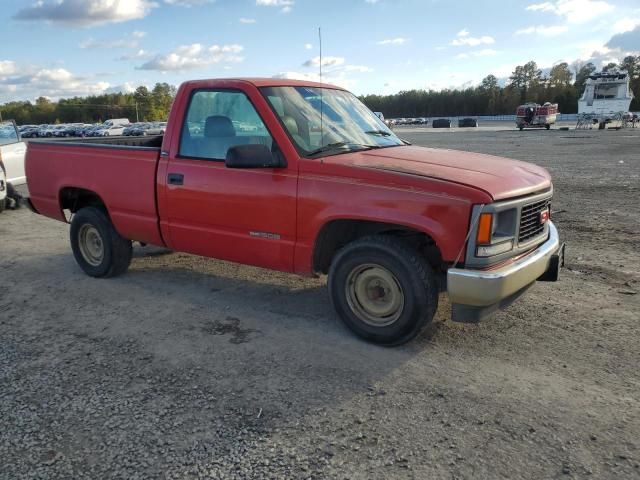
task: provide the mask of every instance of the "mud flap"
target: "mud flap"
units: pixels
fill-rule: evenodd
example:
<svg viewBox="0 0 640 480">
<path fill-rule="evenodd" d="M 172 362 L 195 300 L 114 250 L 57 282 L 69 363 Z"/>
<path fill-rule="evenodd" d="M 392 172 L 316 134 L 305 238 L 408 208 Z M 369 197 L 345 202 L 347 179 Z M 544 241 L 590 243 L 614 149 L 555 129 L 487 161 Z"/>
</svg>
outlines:
<svg viewBox="0 0 640 480">
<path fill-rule="evenodd" d="M 550 259 L 549 266 L 546 272 L 538 278 L 538 281 L 551 282 L 558 281 L 560 273 L 560 269 L 564 267 L 565 252 L 565 248 L 566 244 L 562 243 L 558 250 Z"/>
</svg>

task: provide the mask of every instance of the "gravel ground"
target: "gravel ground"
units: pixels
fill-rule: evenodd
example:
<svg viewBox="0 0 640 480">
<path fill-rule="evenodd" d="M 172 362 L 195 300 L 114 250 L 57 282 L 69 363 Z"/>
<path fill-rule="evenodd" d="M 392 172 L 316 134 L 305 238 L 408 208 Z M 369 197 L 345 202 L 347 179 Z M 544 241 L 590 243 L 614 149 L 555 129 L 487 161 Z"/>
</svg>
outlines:
<svg viewBox="0 0 640 480">
<path fill-rule="evenodd" d="M 138 249 L 129 274 L 112 280 L 94 280 L 83 275 L 70 254 L 67 226 L 20 210 L 0 215 L 0 479 L 202 478 L 443 479 L 640 478 L 640 326 L 640 130 L 593 132 L 472 130 L 463 133 L 398 128 L 401 135 L 414 143 L 510 156 L 546 166 L 555 177 L 554 217 L 567 246 L 567 267 L 559 284 L 538 284 L 513 306 L 477 326 L 449 322 L 450 306 L 444 296 L 435 321 L 418 339 L 401 348 L 385 349 L 354 339 L 331 310 L 323 280 L 311 280 L 152 248 Z"/>
</svg>

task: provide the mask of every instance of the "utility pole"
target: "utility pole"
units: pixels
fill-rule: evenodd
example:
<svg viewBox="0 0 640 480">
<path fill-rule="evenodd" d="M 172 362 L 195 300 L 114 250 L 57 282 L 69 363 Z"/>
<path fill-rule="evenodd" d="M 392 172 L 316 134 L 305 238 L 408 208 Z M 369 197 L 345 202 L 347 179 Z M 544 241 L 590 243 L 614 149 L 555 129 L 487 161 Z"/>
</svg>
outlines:
<svg viewBox="0 0 640 480">
<path fill-rule="evenodd" d="M 135 101 L 136 115 L 136 122 L 139 123 L 138 107 L 138 103 L 136 102 Z"/>
</svg>

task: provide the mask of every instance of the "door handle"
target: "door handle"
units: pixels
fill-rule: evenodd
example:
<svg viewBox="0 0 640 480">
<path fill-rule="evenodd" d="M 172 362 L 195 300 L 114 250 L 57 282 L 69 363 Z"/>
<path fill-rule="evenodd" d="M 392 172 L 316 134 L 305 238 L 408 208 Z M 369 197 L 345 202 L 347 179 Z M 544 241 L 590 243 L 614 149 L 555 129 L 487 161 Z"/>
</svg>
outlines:
<svg viewBox="0 0 640 480">
<path fill-rule="evenodd" d="M 168 175 L 168 184 L 173 185 L 183 185 L 184 181 L 184 175 L 182 174 L 170 173 Z"/>
</svg>

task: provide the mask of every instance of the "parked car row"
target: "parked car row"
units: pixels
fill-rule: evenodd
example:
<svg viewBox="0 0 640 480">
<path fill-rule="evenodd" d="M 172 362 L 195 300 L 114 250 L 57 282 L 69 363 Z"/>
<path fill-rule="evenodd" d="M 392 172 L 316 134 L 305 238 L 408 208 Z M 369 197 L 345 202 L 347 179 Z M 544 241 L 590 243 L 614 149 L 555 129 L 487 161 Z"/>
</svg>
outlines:
<svg viewBox="0 0 640 480">
<path fill-rule="evenodd" d="M 404 118 L 390 119 L 389 121 L 392 125 L 396 126 L 405 125 L 427 125 L 430 121 L 426 118 L 421 117 L 419 118 Z"/>
<path fill-rule="evenodd" d="M 121 118 L 119 119 L 111 119 L 99 124 L 90 124 L 78 123 L 51 125 L 50 124 L 34 125 L 23 125 L 19 127 L 20 137 L 25 138 L 86 137 L 96 137 L 130 135 L 136 136 L 145 135 L 163 135 L 166 128 L 166 122 L 141 122 L 131 124 L 128 118 Z"/>
</svg>

